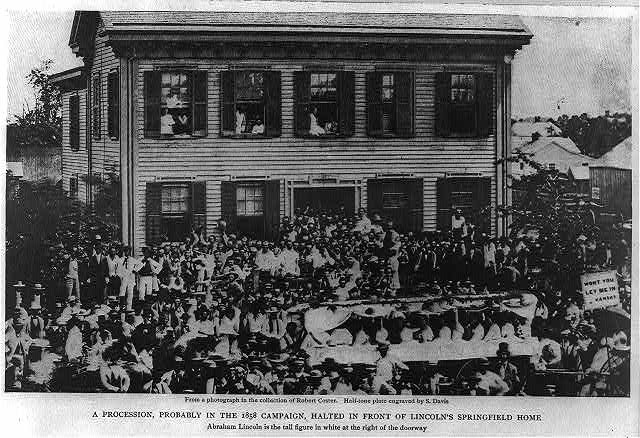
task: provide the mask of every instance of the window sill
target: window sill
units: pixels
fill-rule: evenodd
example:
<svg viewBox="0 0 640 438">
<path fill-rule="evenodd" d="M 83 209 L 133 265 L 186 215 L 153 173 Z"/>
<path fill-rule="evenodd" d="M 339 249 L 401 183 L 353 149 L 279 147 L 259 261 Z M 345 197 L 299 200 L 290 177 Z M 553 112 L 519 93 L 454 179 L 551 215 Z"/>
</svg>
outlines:
<svg viewBox="0 0 640 438">
<path fill-rule="evenodd" d="M 183 134 L 172 134 L 174 135 L 166 134 L 162 134 L 156 137 L 145 136 L 144 138 L 146 139 L 157 140 L 176 140 L 193 139 L 197 139 L 206 138 L 206 135 Z"/>
<path fill-rule="evenodd" d="M 306 134 L 308 135 L 298 135 L 294 136 L 297 138 L 312 139 L 326 140 L 339 139 L 349 138 L 353 135 L 332 134 L 316 135 L 310 135 Z"/>
<path fill-rule="evenodd" d="M 220 136 L 224 138 L 237 139 L 265 139 L 276 138 L 278 137 L 270 135 L 262 134 L 230 134 L 224 133 Z"/>
</svg>

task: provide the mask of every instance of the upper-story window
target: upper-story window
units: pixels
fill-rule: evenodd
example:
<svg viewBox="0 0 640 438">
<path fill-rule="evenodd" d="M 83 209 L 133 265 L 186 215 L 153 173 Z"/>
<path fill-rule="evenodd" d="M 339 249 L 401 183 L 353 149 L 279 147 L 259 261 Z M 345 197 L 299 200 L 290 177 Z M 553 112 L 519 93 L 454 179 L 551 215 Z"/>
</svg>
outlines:
<svg viewBox="0 0 640 438">
<path fill-rule="evenodd" d="M 169 138 L 178 137 L 206 136 L 207 124 L 207 72 L 199 70 L 165 70 L 145 72 L 144 84 L 145 92 L 145 136 Z"/>
<path fill-rule="evenodd" d="M 272 137 L 279 136 L 281 131 L 280 72 L 276 71 L 255 71 L 232 70 L 222 72 L 222 97 L 223 103 L 222 126 L 222 135 L 232 137 Z"/>
<path fill-rule="evenodd" d="M 414 72 L 376 72 L 367 72 L 367 127 L 368 135 L 376 137 L 391 136 L 410 137 L 414 135 Z"/>
<path fill-rule="evenodd" d="M 80 100 L 78 95 L 74 95 L 69 97 L 69 146 L 74 150 L 79 150 L 80 142 Z"/>
<path fill-rule="evenodd" d="M 91 111 L 92 115 L 92 135 L 94 139 L 100 139 L 101 133 L 101 85 L 100 78 L 99 74 L 95 74 L 92 79 Z"/>
<path fill-rule="evenodd" d="M 436 73 L 436 135 L 444 137 L 452 136 L 469 137 L 486 137 L 490 134 L 493 123 L 492 111 L 493 95 L 493 77 L 490 73 L 450 72 Z"/>
<path fill-rule="evenodd" d="M 325 136 L 349 136 L 353 134 L 354 116 L 354 77 L 353 72 L 341 71 L 301 71 L 295 73 L 295 100 L 296 108 L 295 119 L 296 135 L 304 137 Z"/>
</svg>

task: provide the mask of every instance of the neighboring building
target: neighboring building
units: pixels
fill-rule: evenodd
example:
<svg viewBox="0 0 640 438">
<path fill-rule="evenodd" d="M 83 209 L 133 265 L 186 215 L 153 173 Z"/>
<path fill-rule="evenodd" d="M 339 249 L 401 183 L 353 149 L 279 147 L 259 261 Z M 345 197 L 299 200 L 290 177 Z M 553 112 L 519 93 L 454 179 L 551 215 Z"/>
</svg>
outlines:
<svg viewBox="0 0 640 438">
<path fill-rule="evenodd" d="M 361 207 L 394 219 L 402 230 L 431 230 L 450 226 L 451 209 L 459 207 L 480 223 L 480 211 L 491 210 L 482 227 L 492 233 L 506 233 L 507 217 L 497 217 L 496 206 L 512 200 L 507 183 L 510 165 L 495 162 L 510 155 L 511 58 L 533 36 L 517 17 L 492 15 L 172 12 L 76 12 L 69 45 L 86 66 L 66 80 L 63 169 L 65 190 L 74 174 L 104 174 L 116 165 L 121 180 L 123 241 L 136 247 L 165 238 L 180 239 L 193 226 L 204 226 L 209 234 L 215 231 L 218 220 L 224 219 L 230 230 L 261 237 L 274 238 L 280 219 L 308 205 L 327 210 L 342 208 L 349 214 Z"/>
<path fill-rule="evenodd" d="M 7 188 L 7 199 L 15 199 L 19 192 L 21 182 L 23 181 L 24 175 L 23 166 L 21 162 L 7 162 L 6 176 Z"/>
<path fill-rule="evenodd" d="M 570 180 L 572 180 L 576 187 L 576 192 L 585 195 L 589 195 L 590 186 L 589 181 L 590 175 L 589 166 L 587 163 L 583 163 L 583 165 L 577 166 L 578 165 L 570 166 L 567 173 Z"/>
<path fill-rule="evenodd" d="M 542 137 L 562 137 L 562 130 L 552 122 L 533 122 L 519 121 L 512 124 L 511 128 L 512 142 L 512 148 L 515 150 L 534 140 L 533 136 L 536 134 Z"/>
<path fill-rule="evenodd" d="M 626 219 L 631 217 L 632 213 L 632 165 L 633 161 L 632 138 L 629 137 L 616 146 L 593 163 L 589 168 L 591 196 L 592 200 L 603 206 L 604 212 L 616 215 L 620 214 Z"/>
<path fill-rule="evenodd" d="M 18 129 L 15 125 L 9 124 L 7 128 L 6 158 L 8 162 L 21 162 L 23 167 L 24 180 L 35 183 L 47 182 L 55 185 L 61 178 L 61 147 L 49 147 L 26 145 L 18 145 L 16 139 L 16 132 Z"/>
<path fill-rule="evenodd" d="M 513 150 L 518 150 L 526 154 L 532 159 L 550 169 L 555 169 L 563 173 L 568 173 L 570 167 L 579 167 L 590 164 L 596 160 L 583 154 L 571 139 L 562 137 L 540 137 L 538 140 L 525 144 L 518 149 Z M 520 162 L 513 162 L 512 171 L 513 176 L 517 178 L 521 176 L 528 175 L 535 171 L 532 167 Z"/>
</svg>

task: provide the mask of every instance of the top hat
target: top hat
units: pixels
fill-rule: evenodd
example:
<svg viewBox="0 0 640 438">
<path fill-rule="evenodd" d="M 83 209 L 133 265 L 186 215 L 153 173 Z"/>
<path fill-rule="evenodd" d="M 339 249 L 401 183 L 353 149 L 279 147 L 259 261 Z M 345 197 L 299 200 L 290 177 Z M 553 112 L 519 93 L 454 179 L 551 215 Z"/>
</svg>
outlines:
<svg viewBox="0 0 640 438">
<path fill-rule="evenodd" d="M 43 291 L 46 289 L 40 283 L 36 283 L 33 287 L 33 290 L 37 292 L 38 291 Z"/>
<path fill-rule="evenodd" d="M 17 289 L 26 288 L 26 285 L 22 282 L 24 281 L 20 280 L 15 284 L 12 286 Z"/>
<path fill-rule="evenodd" d="M 511 356 L 510 355 L 509 347 L 508 343 L 504 342 L 500 342 L 496 354 L 499 357 L 503 355 Z"/>
</svg>

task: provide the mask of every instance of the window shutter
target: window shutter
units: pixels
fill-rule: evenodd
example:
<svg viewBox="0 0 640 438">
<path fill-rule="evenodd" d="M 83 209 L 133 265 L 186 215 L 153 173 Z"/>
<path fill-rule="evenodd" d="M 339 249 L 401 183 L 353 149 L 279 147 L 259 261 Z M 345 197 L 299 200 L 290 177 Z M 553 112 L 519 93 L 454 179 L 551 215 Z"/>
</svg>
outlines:
<svg viewBox="0 0 640 438">
<path fill-rule="evenodd" d="M 161 72 L 157 71 L 146 71 L 144 75 L 145 115 L 145 137 L 156 138 L 160 136 L 160 130 L 161 124 L 160 119 L 161 111 L 160 107 L 161 103 Z"/>
<path fill-rule="evenodd" d="M 191 223 L 193 227 L 197 228 L 202 227 L 206 230 L 206 181 L 197 181 L 191 183 L 191 202 L 190 207 Z"/>
<path fill-rule="evenodd" d="M 162 184 L 154 182 L 146 184 L 146 240 L 147 244 L 153 244 L 158 242 L 161 238 L 162 218 L 162 205 L 161 207 L 162 202 L 161 198 L 162 194 Z"/>
<path fill-rule="evenodd" d="M 408 185 L 409 205 L 409 212 L 410 216 L 409 227 L 411 231 L 418 232 L 422 230 L 423 220 L 423 178 L 415 178 L 417 179 L 410 180 Z"/>
<path fill-rule="evenodd" d="M 280 136 L 281 132 L 281 75 L 279 71 L 268 71 L 264 74 L 266 79 L 265 84 L 265 132 L 267 136 L 274 137 Z"/>
<path fill-rule="evenodd" d="M 265 180 L 264 195 L 264 209 L 265 231 L 265 237 L 270 240 L 275 241 L 278 239 L 278 235 L 280 219 L 280 180 Z"/>
<path fill-rule="evenodd" d="M 396 117 L 396 134 L 401 137 L 412 137 L 414 134 L 414 76 L 413 72 L 394 72 L 395 85 Z"/>
<path fill-rule="evenodd" d="M 383 184 L 382 180 L 376 179 L 367 179 L 367 200 L 368 214 L 370 218 L 375 214 L 382 214 L 383 206 Z"/>
<path fill-rule="evenodd" d="M 382 76 L 380 72 L 367 72 L 366 75 L 367 97 L 367 132 L 370 137 L 379 137 L 383 135 L 383 129 L 382 120 L 383 116 L 382 93 Z"/>
<path fill-rule="evenodd" d="M 72 149 L 77 150 L 79 149 L 80 128 L 79 115 L 79 95 L 74 95 L 69 98 L 69 144 Z"/>
<path fill-rule="evenodd" d="M 451 74 L 444 72 L 438 72 L 435 77 L 436 83 L 435 127 L 436 135 L 442 137 L 446 137 L 450 135 L 450 104 L 451 82 Z"/>
<path fill-rule="evenodd" d="M 236 184 L 230 181 L 221 181 L 221 217 L 227 223 L 227 232 L 235 232 L 237 223 Z"/>
<path fill-rule="evenodd" d="M 354 131 L 355 111 L 354 90 L 355 84 L 353 71 L 343 71 L 339 73 L 339 120 L 340 136 L 352 136 Z"/>
<path fill-rule="evenodd" d="M 222 115 L 221 130 L 221 135 L 233 135 L 235 132 L 235 71 L 222 71 L 221 74 L 222 109 L 221 114 Z"/>
<path fill-rule="evenodd" d="M 436 208 L 437 216 L 437 230 L 449 230 L 451 227 L 451 194 L 450 196 L 451 188 L 451 181 L 447 178 L 438 178 L 436 186 L 436 200 L 437 204 Z"/>
<path fill-rule="evenodd" d="M 193 135 L 203 137 L 207 136 L 207 116 L 208 78 L 207 71 L 201 70 L 195 70 L 193 73 L 193 97 Z"/>
<path fill-rule="evenodd" d="M 481 73 L 476 75 L 477 105 L 477 133 L 478 137 L 487 137 L 491 133 L 493 122 L 492 114 L 493 92 L 493 75 L 490 73 Z"/>
<path fill-rule="evenodd" d="M 107 92 L 108 96 L 108 136 L 115 139 L 119 138 L 119 107 L 120 103 L 119 98 L 119 76 L 118 72 L 112 72 L 108 74 Z"/>
<path fill-rule="evenodd" d="M 294 121 L 295 125 L 295 135 L 301 137 L 308 136 L 310 125 L 309 112 L 310 88 L 310 73 L 306 71 L 296 71 L 294 74 L 294 93 L 295 115 Z"/>
<path fill-rule="evenodd" d="M 98 72 L 92 79 L 91 101 L 92 107 L 91 106 L 92 117 L 91 124 L 92 131 L 92 135 L 94 139 L 99 140 L 101 137 L 102 122 L 101 117 L 102 102 L 101 99 L 101 78 Z"/>
</svg>

